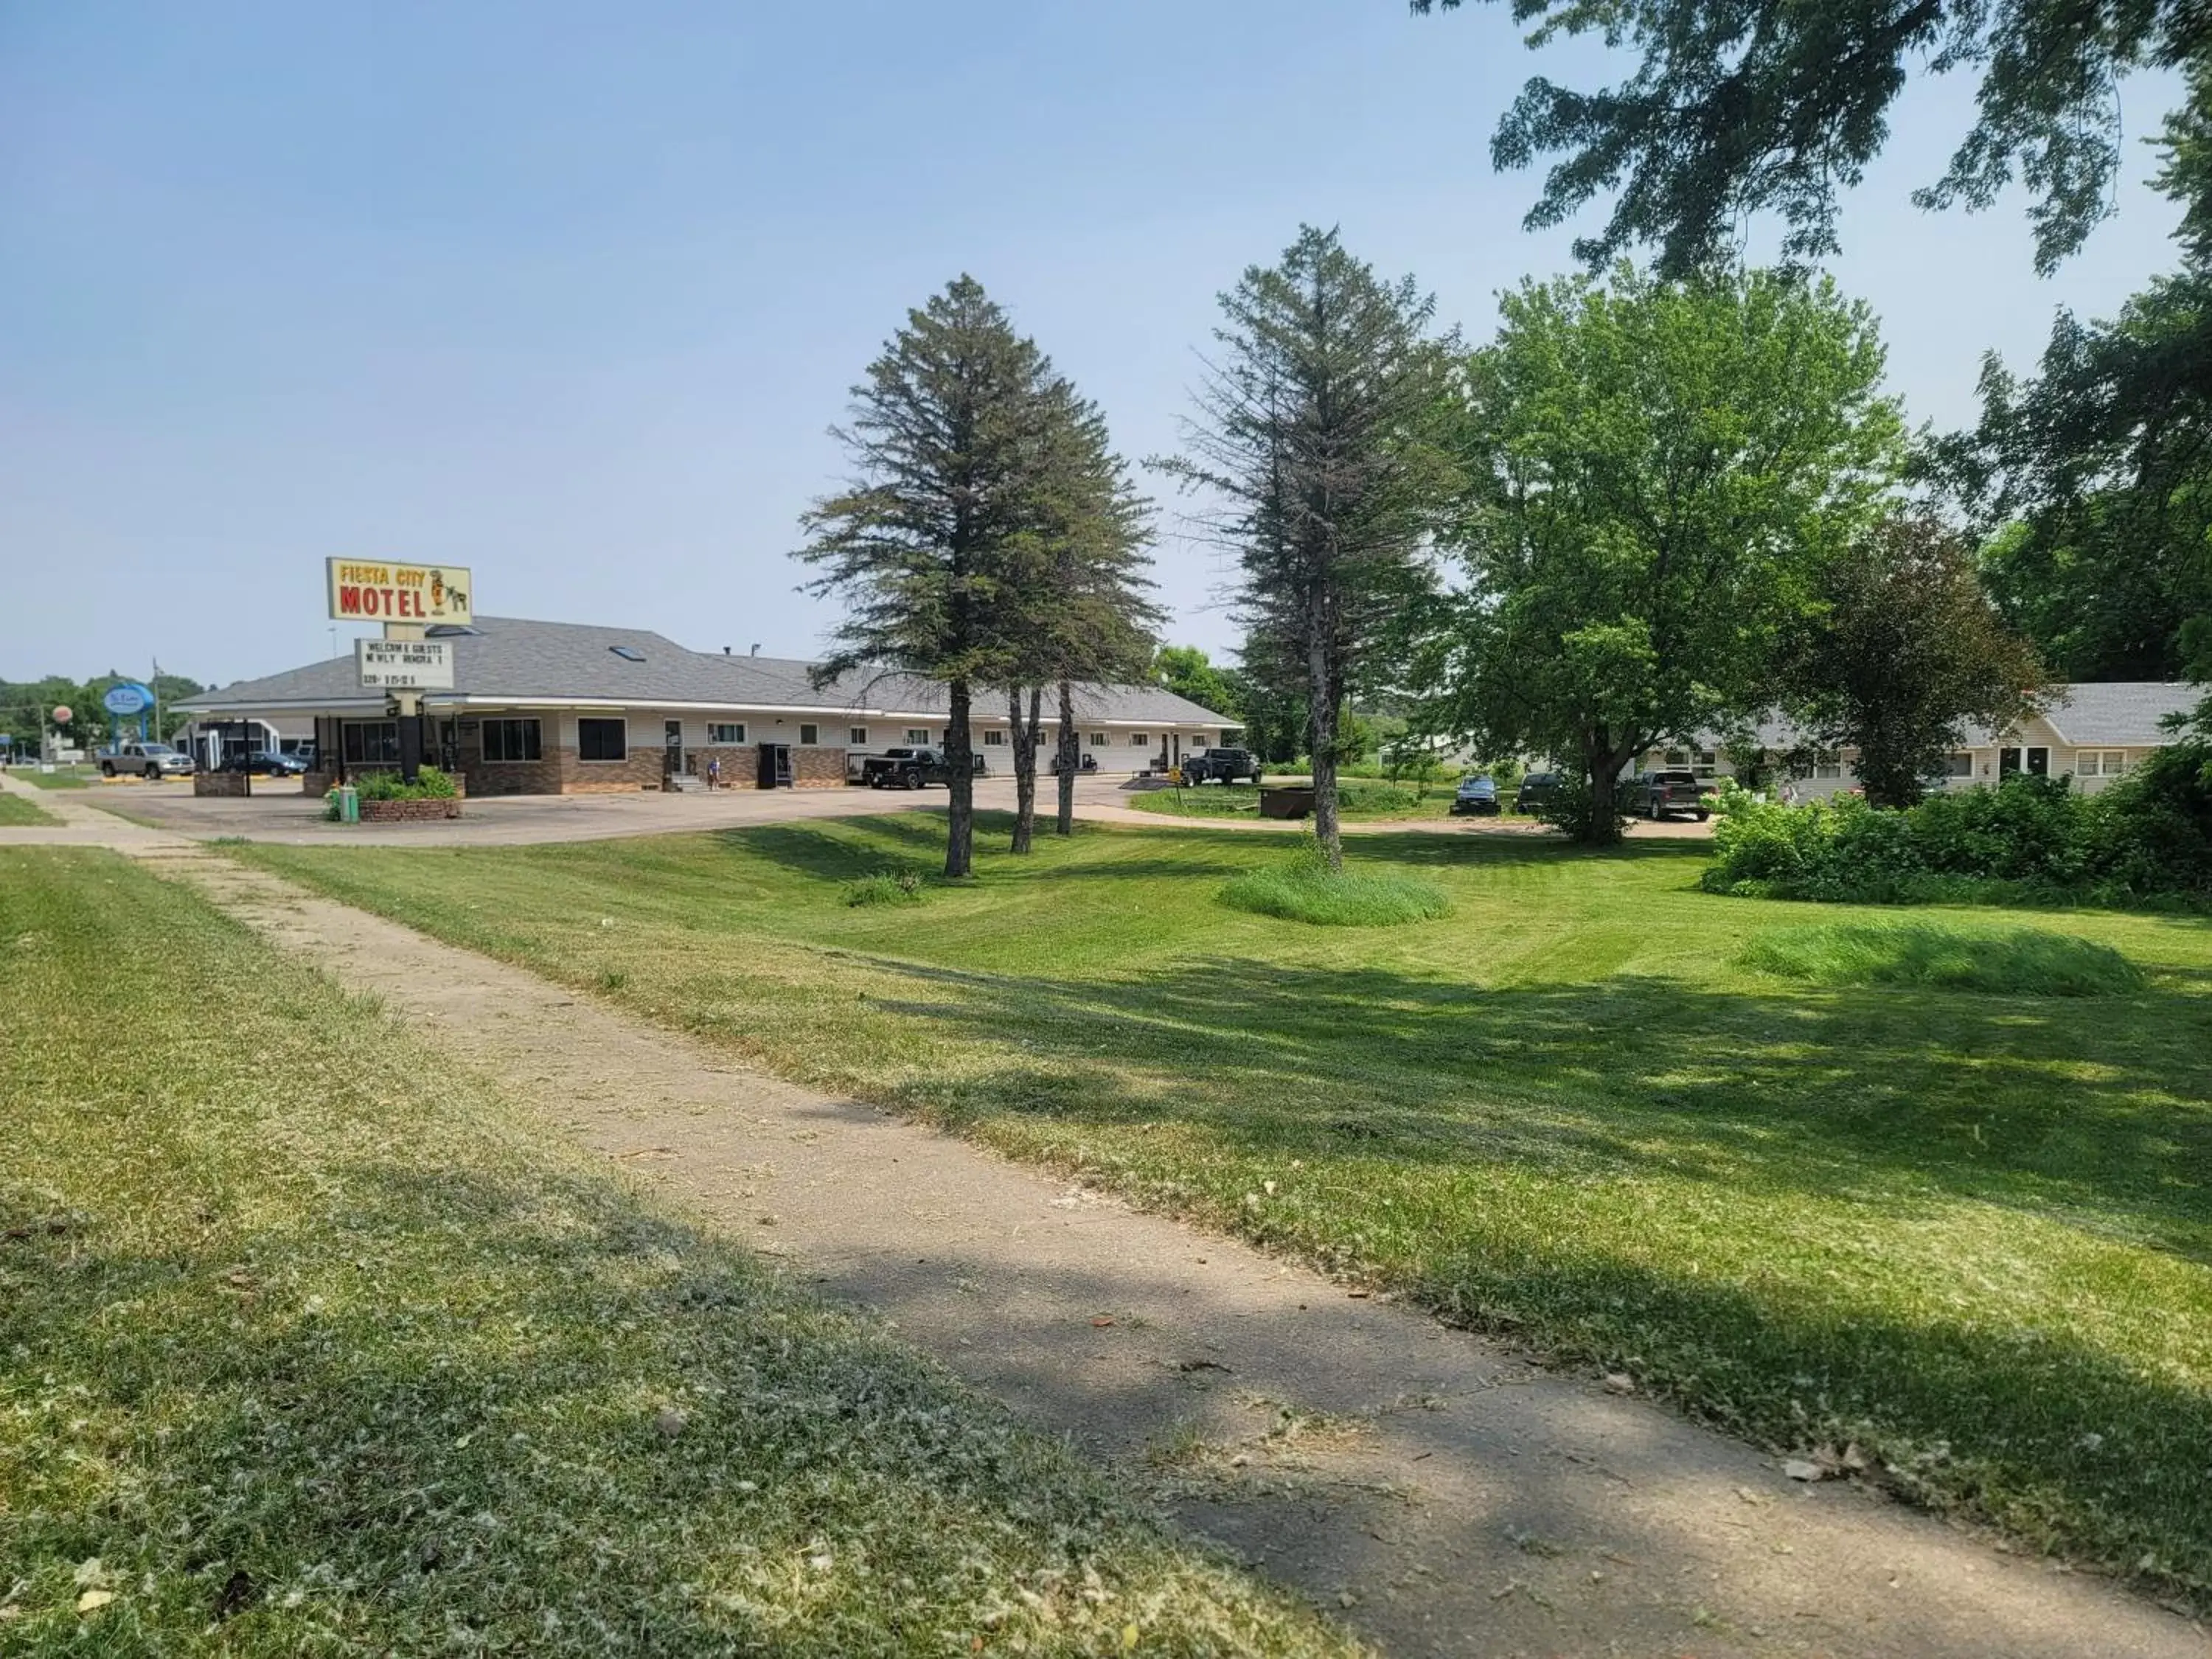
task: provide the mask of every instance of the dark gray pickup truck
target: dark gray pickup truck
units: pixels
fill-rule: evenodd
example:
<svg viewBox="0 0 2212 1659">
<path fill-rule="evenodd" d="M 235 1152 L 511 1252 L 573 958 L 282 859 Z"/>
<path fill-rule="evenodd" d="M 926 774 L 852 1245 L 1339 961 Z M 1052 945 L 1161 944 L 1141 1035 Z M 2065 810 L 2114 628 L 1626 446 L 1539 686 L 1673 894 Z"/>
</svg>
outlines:
<svg viewBox="0 0 2212 1659">
<path fill-rule="evenodd" d="M 1255 755 L 1247 748 L 1216 747 L 1188 754 L 1180 762 L 1180 774 L 1182 783 L 1193 786 L 1210 781 L 1226 784 L 1244 781 L 1256 785 L 1261 781 L 1261 765 Z"/>
<path fill-rule="evenodd" d="M 868 787 L 916 790 L 927 786 L 949 786 L 952 775 L 942 753 L 937 750 L 913 748 L 891 748 L 880 756 L 870 757 L 863 763 L 861 780 Z M 972 772 L 976 776 L 985 775 L 987 769 L 982 754 L 971 754 Z"/>
<path fill-rule="evenodd" d="M 1654 822 L 1678 815 L 1693 816 L 1699 823 L 1709 820 L 1713 805 L 1705 785 L 1689 769 L 1664 769 L 1644 774 L 1632 781 L 1627 804 Z"/>
</svg>

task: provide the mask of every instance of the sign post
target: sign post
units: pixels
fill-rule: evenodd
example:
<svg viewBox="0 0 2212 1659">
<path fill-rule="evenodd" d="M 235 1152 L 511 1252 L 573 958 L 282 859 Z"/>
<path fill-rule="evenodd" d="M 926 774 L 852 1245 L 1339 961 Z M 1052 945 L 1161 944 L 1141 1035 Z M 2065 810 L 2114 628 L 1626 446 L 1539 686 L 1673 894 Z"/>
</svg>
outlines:
<svg viewBox="0 0 2212 1659">
<path fill-rule="evenodd" d="M 400 770 L 404 780 L 412 783 L 418 775 L 424 748 L 419 692 L 426 685 L 442 690 L 452 686 L 451 660 L 444 641 L 426 641 L 424 630 L 434 623 L 464 627 L 472 622 L 473 574 L 465 567 L 332 557 L 325 561 L 330 617 L 335 621 L 381 621 L 384 640 L 356 642 L 363 686 L 381 685 L 390 690 L 398 730 Z M 369 679 L 369 663 L 359 647 L 372 644 L 392 647 L 404 644 L 437 645 L 445 662 L 443 684 L 407 677 L 405 664 L 398 665 L 402 679 Z"/>
</svg>

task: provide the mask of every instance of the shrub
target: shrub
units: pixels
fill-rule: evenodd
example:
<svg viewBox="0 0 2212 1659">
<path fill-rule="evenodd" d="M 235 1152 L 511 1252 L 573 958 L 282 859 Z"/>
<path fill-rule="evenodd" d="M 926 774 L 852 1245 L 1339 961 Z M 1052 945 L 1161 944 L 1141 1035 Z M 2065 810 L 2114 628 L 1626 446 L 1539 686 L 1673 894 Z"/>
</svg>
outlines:
<svg viewBox="0 0 2212 1659">
<path fill-rule="evenodd" d="M 913 871 L 878 872 L 850 882 L 842 890 L 844 902 L 849 907 L 921 903 L 926 894 L 921 878 Z"/>
<path fill-rule="evenodd" d="M 1756 937 L 1738 957 L 1739 964 L 1773 975 L 1827 986 L 1896 986 L 2049 996 L 2122 995 L 2142 989 L 2146 978 L 2138 966 L 2113 948 L 2075 936 L 2028 927 L 1966 930 L 1933 922 L 1827 925 L 1774 929 Z"/>
<path fill-rule="evenodd" d="M 356 785 L 361 800 L 397 800 L 455 798 L 459 792 L 451 777 L 438 768 L 425 765 L 418 769 L 417 779 L 412 785 L 404 781 L 398 771 L 377 770 L 362 774 Z"/>
<path fill-rule="evenodd" d="M 1308 849 L 1289 863 L 1249 872 L 1224 884 L 1218 896 L 1228 906 L 1265 915 L 1323 926 L 1369 927 L 1389 926 L 1438 918 L 1449 913 L 1449 902 L 1443 890 L 1426 880 L 1390 873 L 1328 870 L 1316 849 Z"/>
<path fill-rule="evenodd" d="M 2212 744 L 2187 744 L 2165 750 L 2112 790 L 2092 798 L 2075 793 L 2067 779 L 2014 778 L 1992 789 L 1968 789 L 1937 796 L 1905 811 L 1873 808 L 1851 796 L 1795 808 L 1759 801 L 1738 788 L 1724 793 L 1716 842 L 1718 857 L 1700 879 L 1708 890 L 1742 896 L 1866 902 L 2031 900 L 2126 902 L 2157 896 L 2212 896 Z"/>
</svg>

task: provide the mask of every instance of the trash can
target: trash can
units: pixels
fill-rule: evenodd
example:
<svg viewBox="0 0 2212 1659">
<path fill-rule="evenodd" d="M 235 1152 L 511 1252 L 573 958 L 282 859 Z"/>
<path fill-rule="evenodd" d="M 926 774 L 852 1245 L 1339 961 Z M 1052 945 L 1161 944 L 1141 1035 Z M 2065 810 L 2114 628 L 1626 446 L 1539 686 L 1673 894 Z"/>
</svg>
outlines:
<svg viewBox="0 0 2212 1659">
<path fill-rule="evenodd" d="M 345 823 L 358 823 L 360 820 L 359 797 L 357 788 L 350 785 L 340 786 L 337 791 L 339 807 L 339 821 Z"/>
<path fill-rule="evenodd" d="M 1297 820 L 1310 817 L 1315 809 L 1315 790 L 1310 786 L 1277 786 L 1262 787 L 1259 793 L 1259 816 L 1263 818 Z"/>
</svg>

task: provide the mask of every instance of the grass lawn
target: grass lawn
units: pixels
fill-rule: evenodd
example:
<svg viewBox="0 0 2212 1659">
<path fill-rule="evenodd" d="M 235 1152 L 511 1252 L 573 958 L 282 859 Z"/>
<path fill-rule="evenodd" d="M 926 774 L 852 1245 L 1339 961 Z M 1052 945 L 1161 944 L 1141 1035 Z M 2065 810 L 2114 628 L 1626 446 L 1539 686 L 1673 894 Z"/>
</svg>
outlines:
<svg viewBox="0 0 2212 1659">
<path fill-rule="evenodd" d="M 62 821 L 34 802 L 22 796 L 11 793 L 0 793 L 0 827 L 57 827 Z"/>
<path fill-rule="evenodd" d="M 98 851 L 0 852 L 0 1650 L 11 1654 L 720 1654 L 1349 1652 L 1319 1623 L 1135 1520 L 1097 1477 L 854 1318 L 826 1310 L 750 1256 L 658 1210 L 496 1096 L 448 1076 L 378 1008 L 288 963 L 186 890 Z"/>
<path fill-rule="evenodd" d="M 1425 792 L 1414 784 L 1395 784 L 1382 781 L 1348 779 L 1340 781 L 1340 811 L 1345 821 L 1394 820 L 1446 817 L 1454 793 L 1452 784 L 1431 784 Z M 1190 818 L 1258 817 L 1259 791 L 1249 785 L 1209 784 L 1133 792 L 1122 804 L 1139 810 Z"/>
<path fill-rule="evenodd" d="M 34 766 L 18 766 L 9 769 L 9 778 L 44 789 L 85 788 L 98 775 L 95 769 L 87 767 L 58 767 L 52 772 L 42 771 Z"/>
<path fill-rule="evenodd" d="M 1352 844 L 1351 866 L 1429 878 L 1450 898 L 1447 918 L 1384 929 L 1316 927 L 1229 908 L 1216 896 L 1228 878 L 1285 857 L 1280 844 L 1222 831 L 1091 830 L 1015 861 L 993 821 L 973 886 L 933 889 L 921 905 L 850 906 L 846 884 L 939 858 L 941 819 L 906 816 L 639 841 L 481 851 L 234 848 L 234 854 L 543 973 L 811 1083 L 890 1103 L 1361 1277 L 1402 1286 L 1449 1317 L 1514 1334 L 1571 1361 L 1620 1371 L 1704 1418 L 1777 1449 L 1859 1448 L 1899 1491 L 2000 1522 L 2016 1537 L 2212 1603 L 2212 925 L 2201 919 L 2091 913 L 1918 911 L 1918 921 L 2067 934 L 2113 947 L 2131 963 L 2098 995 L 2033 995 L 2040 966 L 2004 994 L 1948 986 L 1948 953 L 1905 940 L 1831 975 L 1767 971 L 1741 959 L 1803 928 L 1895 922 L 1897 913 L 1713 897 L 1695 890 L 1704 846 L 1660 841 L 1599 856 L 1519 838 L 1404 836 Z M 1838 957 L 1831 937 L 1783 964 Z"/>
</svg>

